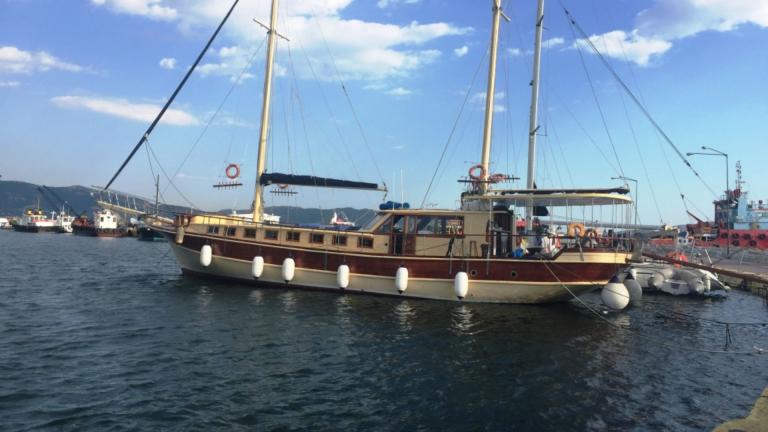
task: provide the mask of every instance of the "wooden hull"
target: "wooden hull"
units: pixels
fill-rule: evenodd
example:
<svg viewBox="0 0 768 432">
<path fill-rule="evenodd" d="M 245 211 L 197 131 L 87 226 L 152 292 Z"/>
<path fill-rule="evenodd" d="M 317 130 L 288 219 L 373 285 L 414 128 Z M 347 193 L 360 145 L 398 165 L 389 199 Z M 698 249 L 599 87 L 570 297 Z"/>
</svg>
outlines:
<svg viewBox="0 0 768 432">
<path fill-rule="evenodd" d="M 593 252 L 574 251 L 561 253 L 555 260 L 520 259 L 506 258 L 497 259 L 397 256 L 374 254 L 359 254 L 295 248 L 195 234 L 186 234 L 181 245 L 174 242 L 175 232 L 161 231 L 168 239 L 177 260 L 185 274 L 231 280 L 260 285 L 325 290 L 341 292 L 337 282 L 337 270 L 342 263 L 350 268 L 349 287 L 343 291 L 416 298 L 458 301 L 454 288 L 454 279 L 457 273 L 463 271 L 469 275 L 469 291 L 463 301 L 498 303 L 545 303 L 565 301 L 603 285 L 626 265 L 627 253 L 601 250 Z M 395 275 L 399 267 L 407 267 L 409 274 L 407 289 L 400 294 L 395 285 Z M 295 276 L 290 282 L 283 281 L 282 264 L 287 257 L 295 261 Z M 256 280 L 252 274 L 252 259 L 260 255 L 264 260 L 264 273 Z M 213 253 L 212 263 L 207 267 L 200 264 L 200 251 L 204 245 L 210 245 Z"/>
</svg>

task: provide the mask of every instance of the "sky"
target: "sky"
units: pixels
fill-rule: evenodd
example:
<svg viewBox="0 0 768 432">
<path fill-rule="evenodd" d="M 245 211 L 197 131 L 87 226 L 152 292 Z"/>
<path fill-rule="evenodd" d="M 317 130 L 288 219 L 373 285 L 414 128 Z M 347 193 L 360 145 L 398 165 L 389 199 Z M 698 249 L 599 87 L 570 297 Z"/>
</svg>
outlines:
<svg viewBox="0 0 768 432">
<path fill-rule="evenodd" d="M 647 224 L 687 222 L 686 209 L 701 217 L 713 218 L 712 200 L 725 189 L 725 159 L 717 156 L 685 156 L 699 176 L 694 174 L 589 47 L 590 41 L 682 154 L 709 146 L 729 154 L 731 184 L 739 160 L 751 199 L 768 199 L 768 182 L 763 172 L 768 156 L 768 0 L 548 0 L 546 7 L 539 118 L 536 183 L 540 187 L 615 187 L 624 183 L 611 177 L 626 176 L 639 204 L 640 221 Z M 385 183 L 390 193 L 295 188 L 297 195 L 266 194 L 267 204 L 312 207 L 375 207 L 383 200 L 405 200 L 416 206 L 455 208 L 469 168 L 480 161 L 492 0 L 282 0 L 279 9 L 277 50 L 267 170 Z M 5 179 L 58 186 L 106 184 L 147 128 L 210 37 L 232 2 L 219 0 L 0 0 L 0 175 Z M 252 200 L 264 72 L 266 32 L 256 21 L 268 24 L 269 0 L 243 0 L 148 141 L 151 146 L 138 152 L 112 188 L 144 196 L 154 196 L 153 176 L 160 173 L 164 201 L 206 209 L 247 208 Z M 509 22 L 502 21 L 497 72 L 491 171 L 522 178 L 506 187 L 525 187 L 535 1 L 502 1 Z M 242 187 L 228 190 L 215 189 L 230 162 L 240 165 Z M 563 6 L 569 10 L 578 25 L 569 24 Z"/>
</svg>

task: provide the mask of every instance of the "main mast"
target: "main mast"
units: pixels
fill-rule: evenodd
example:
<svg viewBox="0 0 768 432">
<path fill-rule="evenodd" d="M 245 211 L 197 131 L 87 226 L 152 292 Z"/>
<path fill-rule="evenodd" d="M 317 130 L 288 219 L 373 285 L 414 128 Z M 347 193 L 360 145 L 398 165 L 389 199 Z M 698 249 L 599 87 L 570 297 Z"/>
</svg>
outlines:
<svg viewBox="0 0 768 432">
<path fill-rule="evenodd" d="M 536 24 L 535 41 L 533 64 L 533 75 L 531 83 L 532 90 L 530 111 L 528 157 L 527 174 L 527 180 L 526 185 L 527 189 L 533 189 L 535 181 L 536 143 L 536 139 L 539 127 L 538 122 L 538 106 L 541 52 L 542 48 L 543 25 L 544 13 L 544 0 L 538 0 L 538 7 Z M 532 206 L 526 207 L 526 228 L 530 231 L 532 224 Z"/>
<path fill-rule="evenodd" d="M 490 156 L 490 150 L 492 137 L 493 115 L 496 74 L 497 55 L 500 18 L 502 14 L 501 7 L 501 0 L 493 0 L 493 12 L 490 51 L 489 69 L 487 86 L 484 129 L 482 153 L 481 158 L 481 164 L 483 171 L 483 176 L 481 184 L 481 190 L 484 194 L 488 188 L 488 184 Z"/>
<path fill-rule="evenodd" d="M 263 188 L 260 183 L 261 177 L 265 170 L 267 143 L 270 114 L 270 105 L 272 85 L 273 68 L 274 54 L 276 46 L 276 38 L 277 34 L 276 30 L 277 20 L 278 0 L 272 0 L 271 9 L 271 17 L 268 32 L 268 43 L 263 95 L 262 111 L 260 128 L 255 191 L 253 210 L 253 222 L 261 221 L 263 212 Z"/>
</svg>

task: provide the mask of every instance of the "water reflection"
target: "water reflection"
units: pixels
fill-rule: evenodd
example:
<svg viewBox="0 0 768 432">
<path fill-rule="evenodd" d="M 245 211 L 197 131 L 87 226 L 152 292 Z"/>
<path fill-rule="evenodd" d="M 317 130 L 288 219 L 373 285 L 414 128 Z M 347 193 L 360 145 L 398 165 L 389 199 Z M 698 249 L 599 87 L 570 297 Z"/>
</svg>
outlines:
<svg viewBox="0 0 768 432">
<path fill-rule="evenodd" d="M 196 299 L 200 307 L 200 309 L 207 310 L 210 303 L 213 298 L 213 291 L 206 285 L 201 285 L 197 291 L 197 295 Z"/>
<path fill-rule="evenodd" d="M 398 323 L 401 330 L 404 331 L 411 331 L 413 327 L 413 321 L 416 317 L 416 311 L 409 301 L 405 300 L 396 305 L 393 311 Z"/>
<path fill-rule="evenodd" d="M 476 325 L 473 321 L 474 314 L 470 306 L 463 304 L 451 310 L 451 328 L 456 333 L 469 335 L 476 334 L 471 329 Z"/>
<path fill-rule="evenodd" d="M 250 302 L 254 305 L 262 305 L 263 303 L 263 295 L 262 291 L 258 290 L 252 290 L 249 294 L 248 298 Z"/>
<path fill-rule="evenodd" d="M 297 300 L 296 293 L 295 291 L 284 291 L 279 297 L 283 307 L 283 311 L 287 313 L 292 313 L 295 309 L 296 304 Z"/>
</svg>

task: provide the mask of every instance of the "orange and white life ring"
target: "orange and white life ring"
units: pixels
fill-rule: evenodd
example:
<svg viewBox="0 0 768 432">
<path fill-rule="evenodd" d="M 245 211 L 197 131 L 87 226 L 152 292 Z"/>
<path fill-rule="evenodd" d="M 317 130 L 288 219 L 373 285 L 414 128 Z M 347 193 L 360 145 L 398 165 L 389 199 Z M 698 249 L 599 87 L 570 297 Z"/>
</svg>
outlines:
<svg viewBox="0 0 768 432">
<path fill-rule="evenodd" d="M 235 179 L 239 177 L 240 171 L 239 165 L 235 164 L 230 164 L 226 167 L 225 171 L 226 177 L 230 179 Z"/>
<path fill-rule="evenodd" d="M 471 179 L 475 181 L 479 181 L 484 179 L 486 174 L 485 169 L 482 165 L 478 164 L 473 166 L 469 168 L 468 174 Z M 477 172 L 479 169 L 479 175 Z"/>
<path fill-rule="evenodd" d="M 570 237 L 584 237 L 586 232 L 585 225 L 582 223 L 573 222 L 573 223 L 568 224 L 567 230 L 567 235 Z"/>
</svg>

